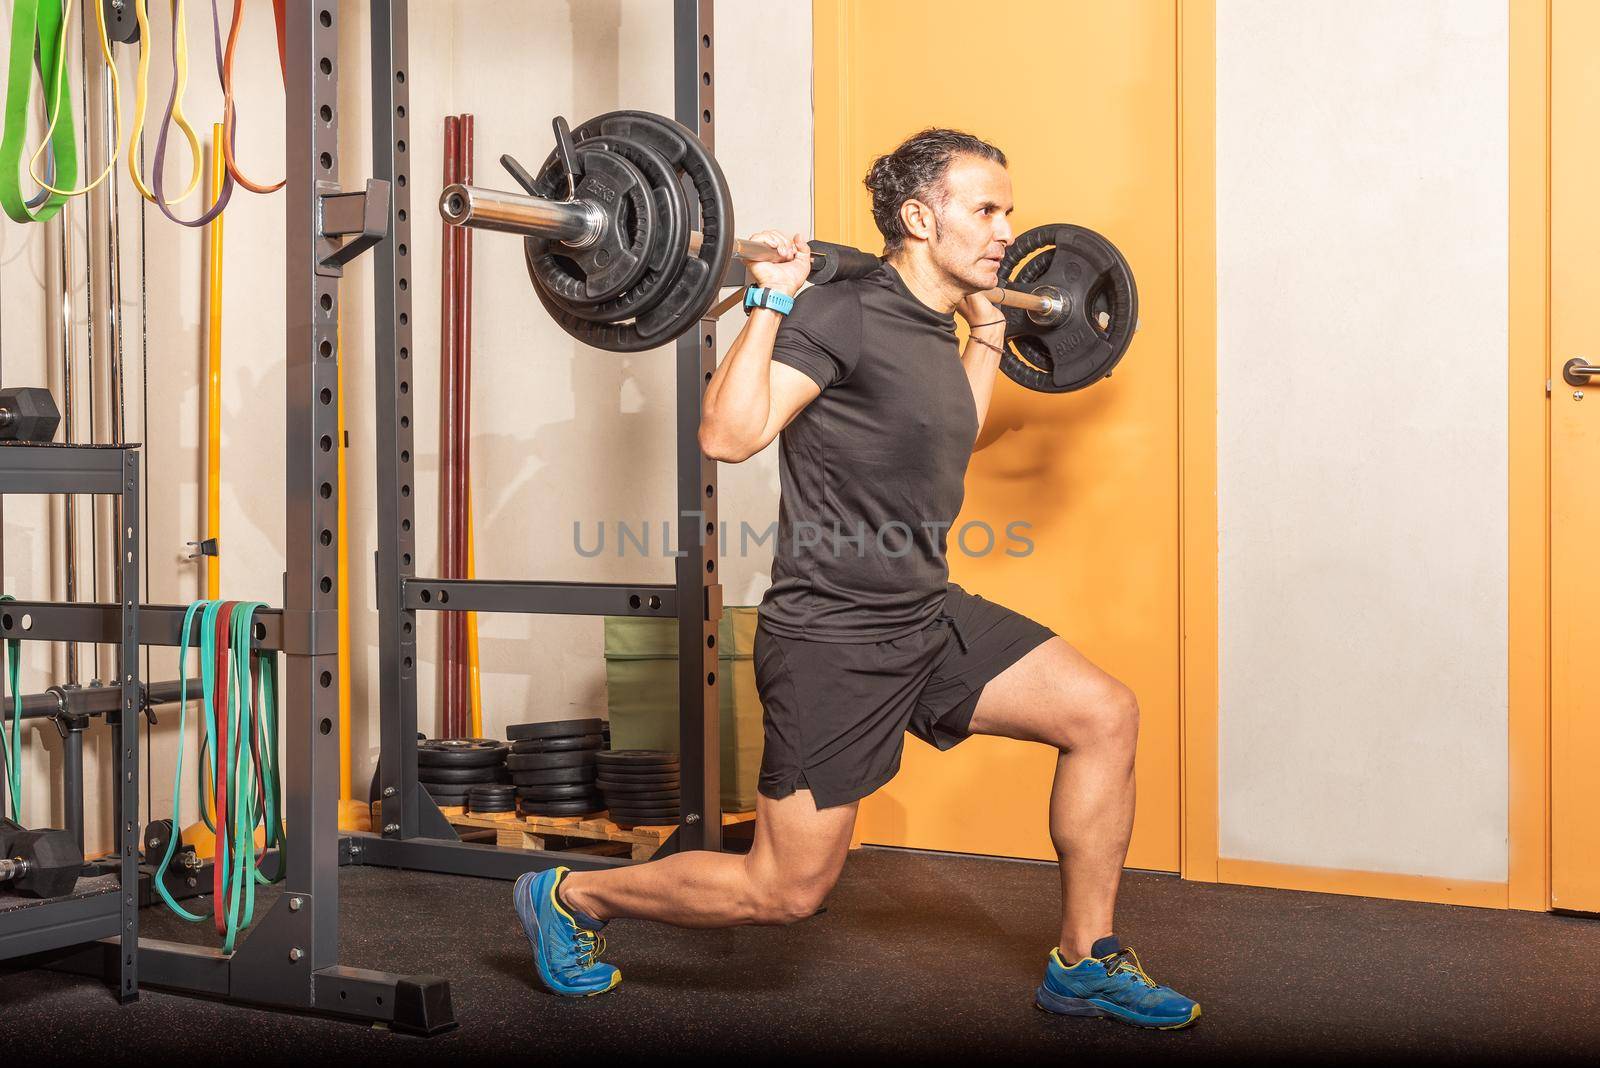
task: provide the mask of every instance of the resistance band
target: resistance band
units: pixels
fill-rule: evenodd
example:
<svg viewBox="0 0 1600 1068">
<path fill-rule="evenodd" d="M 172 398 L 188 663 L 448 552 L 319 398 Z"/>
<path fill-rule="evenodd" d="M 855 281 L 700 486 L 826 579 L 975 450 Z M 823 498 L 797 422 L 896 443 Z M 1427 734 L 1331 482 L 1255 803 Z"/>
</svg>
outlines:
<svg viewBox="0 0 1600 1068">
<path fill-rule="evenodd" d="M 22 769 L 21 765 L 22 697 L 20 690 L 20 642 L 15 639 L 6 639 L 7 685 L 12 698 L 12 722 L 10 732 L 5 731 L 3 721 L 0 721 L 0 740 L 6 772 L 6 781 L 10 800 L 11 818 L 18 823 L 22 823 Z M 11 594 L 0 595 L 0 601 L 11 601 L 15 599 Z"/>
<path fill-rule="evenodd" d="M 272 193 L 284 186 L 286 178 L 270 185 L 253 182 L 241 170 L 235 157 L 234 146 L 236 123 L 236 107 L 233 89 L 233 59 L 243 16 L 243 0 L 235 0 L 231 27 L 228 35 L 222 71 L 224 98 L 224 126 L 227 134 L 221 141 L 228 171 L 239 185 L 252 192 L 260 194 Z M 286 82 L 285 27 L 285 0 L 274 0 L 274 7 L 281 75 Z"/>
<path fill-rule="evenodd" d="M 199 140 L 182 111 L 182 99 L 188 81 L 188 51 L 182 0 L 171 0 L 173 25 L 172 48 L 174 79 L 166 110 L 158 134 L 148 190 L 135 175 L 135 185 L 171 222 L 190 227 L 199 227 L 207 224 L 226 207 L 234 188 L 232 174 L 226 175 L 214 203 L 198 217 L 191 220 L 181 219 L 172 212 L 170 205 L 186 200 L 199 187 L 204 168 Z M 166 145 L 171 128 L 176 123 L 188 144 L 191 160 L 190 181 L 183 194 L 172 201 L 166 197 L 164 187 Z M 219 15 L 216 0 L 211 0 L 215 61 L 219 82 L 223 81 L 224 58 Z M 135 90 L 141 104 L 147 100 L 148 57 L 142 50 L 140 66 L 141 81 L 146 83 L 142 94 Z M 144 110 L 140 106 L 134 128 L 135 138 L 143 130 Z M 136 17 L 142 10 L 146 0 L 136 0 Z M 148 25 L 148 13 L 139 22 L 143 33 Z"/>
<path fill-rule="evenodd" d="M 10 218 L 21 223 L 46 221 L 58 213 L 67 197 L 45 190 L 46 198 L 31 205 L 22 193 L 18 173 L 27 131 L 29 106 L 36 69 L 51 133 L 48 138 L 53 162 L 52 179 L 70 187 L 78 177 L 71 94 L 51 96 L 45 92 L 45 71 L 60 68 L 64 43 L 62 0 L 15 0 L 10 45 L 4 127 L 0 137 L 0 206 Z"/>
<path fill-rule="evenodd" d="M 178 760 L 174 773 L 173 825 L 178 827 L 183 775 L 183 758 L 188 712 L 188 657 L 195 618 L 199 617 L 202 701 L 209 738 L 199 754 L 200 761 L 210 765 L 217 796 L 217 828 L 214 867 L 213 919 L 223 939 L 223 952 L 231 952 L 239 931 L 253 922 L 256 886 L 279 882 L 283 877 L 280 769 L 277 764 L 278 736 L 276 658 L 272 653 L 252 654 L 250 644 L 255 614 L 266 607 L 264 603 L 207 600 L 193 602 L 186 610 L 180 649 L 180 707 Z M 165 889 L 164 874 L 179 843 L 175 834 L 157 867 L 154 885 L 163 900 L 176 915 L 192 923 L 205 918 L 181 908 Z M 269 875 L 261 869 L 266 850 L 280 849 L 278 869 Z M 256 828 L 263 830 L 262 851 L 255 852 Z"/>
<path fill-rule="evenodd" d="M 30 158 L 29 173 L 35 183 L 54 194 L 67 197 L 74 197 L 86 194 L 102 184 L 115 170 L 121 146 L 122 116 L 119 74 L 112 54 L 105 23 L 103 3 L 94 0 L 102 59 L 111 75 L 113 110 L 113 150 L 104 170 L 91 183 L 77 189 L 55 187 L 38 173 L 38 163 L 50 146 L 61 115 L 60 101 L 65 83 L 65 60 L 67 49 L 63 47 L 57 50 L 57 60 L 52 87 L 49 125 L 39 147 Z M 71 27 L 72 11 L 71 2 L 67 0 L 62 19 L 61 39 L 66 42 Z"/>
</svg>

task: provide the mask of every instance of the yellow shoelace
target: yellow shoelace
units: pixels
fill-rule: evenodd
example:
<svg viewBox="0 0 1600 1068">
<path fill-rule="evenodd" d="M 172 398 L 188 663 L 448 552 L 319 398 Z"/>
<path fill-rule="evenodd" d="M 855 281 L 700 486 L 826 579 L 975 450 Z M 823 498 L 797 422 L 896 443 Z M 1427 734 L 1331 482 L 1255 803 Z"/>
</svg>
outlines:
<svg viewBox="0 0 1600 1068">
<path fill-rule="evenodd" d="M 1136 953 L 1130 948 L 1125 948 L 1098 960 L 1105 966 L 1108 976 L 1126 972 L 1133 974 L 1151 989 L 1160 986 L 1143 969 Z"/>
<path fill-rule="evenodd" d="M 593 965 L 606 948 L 606 940 L 595 932 L 580 930 L 575 938 L 576 943 L 580 952 L 579 962 L 581 966 L 588 967 Z"/>
</svg>

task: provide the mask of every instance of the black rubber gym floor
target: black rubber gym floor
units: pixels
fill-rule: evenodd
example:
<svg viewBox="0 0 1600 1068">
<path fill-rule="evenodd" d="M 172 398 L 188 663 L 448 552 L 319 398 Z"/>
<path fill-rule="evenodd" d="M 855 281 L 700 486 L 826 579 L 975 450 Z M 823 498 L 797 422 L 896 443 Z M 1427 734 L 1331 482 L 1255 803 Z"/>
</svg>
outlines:
<svg viewBox="0 0 1600 1068">
<path fill-rule="evenodd" d="M 1026 1056 L 1202 1060 L 1256 1058 L 1332 1061 L 1594 1060 L 1600 1053 L 1600 920 L 1186 883 L 1165 875 L 1127 874 L 1119 928 L 1153 975 L 1202 1001 L 1205 1017 L 1187 1032 L 1146 1032 L 1104 1021 L 1056 1018 L 1034 1009 L 1030 998 L 1056 934 L 1058 875 L 1051 865 L 867 848 L 851 856 L 826 912 L 795 927 L 689 931 L 623 920 L 608 926 L 608 959 L 623 969 L 624 983 L 609 995 L 578 1002 L 554 998 L 535 988 L 527 946 L 509 905 L 510 883 L 355 868 L 341 872 L 343 964 L 450 977 L 459 1029 L 425 1040 L 346 1022 L 256 1010 L 146 990 L 137 1003 L 120 1008 L 100 982 L 48 972 L 0 972 L 0 1027 L 8 1060 L 24 1064 L 69 1059 L 293 1059 L 336 1057 L 346 1064 L 423 1062 L 468 1057 L 525 1063 L 601 1064 L 619 1053 L 646 1053 L 659 1061 L 723 1051 L 768 1063 L 813 1054 L 943 1062 L 957 1058 L 996 1063 Z M 173 938 L 176 922 L 145 913 L 147 933 Z M 204 940 L 205 932 L 187 927 L 186 940 Z"/>
</svg>

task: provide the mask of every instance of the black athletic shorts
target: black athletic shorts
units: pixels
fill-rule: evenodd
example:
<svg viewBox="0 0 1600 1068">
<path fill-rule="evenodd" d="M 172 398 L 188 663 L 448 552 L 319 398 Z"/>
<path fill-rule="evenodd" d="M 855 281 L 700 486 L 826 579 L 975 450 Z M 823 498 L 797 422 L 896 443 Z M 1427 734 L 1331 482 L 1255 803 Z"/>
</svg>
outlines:
<svg viewBox="0 0 1600 1068">
<path fill-rule="evenodd" d="M 807 641 L 778 636 L 758 626 L 754 648 L 755 679 L 764 708 L 765 747 L 757 789 L 768 798 L 781 799 L 799 789 L 810 789 L 819 808 L 848 804 L 871 794 L 898 772 L 906 730 L 944 751 L 967 738 L 973 713 L 985 684 L 1055 634 L 1052 630 L 1016 612 L 968 592 L 952 582 L 941 615 L 920 630 L 892 640 L 861 643 Z"/>
</svg>

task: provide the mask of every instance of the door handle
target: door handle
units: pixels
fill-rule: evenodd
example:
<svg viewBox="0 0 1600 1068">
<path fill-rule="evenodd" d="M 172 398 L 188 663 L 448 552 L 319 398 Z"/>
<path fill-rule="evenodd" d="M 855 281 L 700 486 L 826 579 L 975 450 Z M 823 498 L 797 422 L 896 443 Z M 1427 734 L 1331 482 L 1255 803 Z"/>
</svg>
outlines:
<svg viewBox="0 0 1600 1068">
<path fill-rule="evenodd" d="M 1583 386 L 1588 384 L 1591 376 L 1600 375 L 1600 366 L 1592 366 L 1585 360 L 1581 358 L 1575 358 L 1566 362 L 1563 368 L 1563 380 L 1573 386 Z"/>
</svg>

